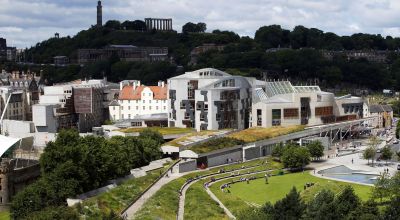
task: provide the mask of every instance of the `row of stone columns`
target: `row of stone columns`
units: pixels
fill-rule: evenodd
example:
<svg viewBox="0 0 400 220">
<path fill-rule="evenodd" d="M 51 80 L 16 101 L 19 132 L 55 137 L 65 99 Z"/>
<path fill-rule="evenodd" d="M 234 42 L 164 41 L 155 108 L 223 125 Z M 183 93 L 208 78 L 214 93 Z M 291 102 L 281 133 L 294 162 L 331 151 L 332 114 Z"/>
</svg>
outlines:
<svg viewBox="0 0 400 220">
<path fill-rule="evenodd" d="M 156 29 L 157 30 L 167 31 L 172 30 L 172 19 L 159 19 L 147 18 L 146 20 L 145 18 L 145 23 L 148 30 Z"/>
</svg>

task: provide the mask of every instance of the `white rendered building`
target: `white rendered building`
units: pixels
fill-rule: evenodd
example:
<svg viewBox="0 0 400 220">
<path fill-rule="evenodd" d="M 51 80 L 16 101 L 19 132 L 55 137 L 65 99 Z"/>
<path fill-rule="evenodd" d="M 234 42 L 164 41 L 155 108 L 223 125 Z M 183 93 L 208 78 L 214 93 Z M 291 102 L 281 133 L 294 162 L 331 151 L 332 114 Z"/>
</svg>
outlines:
<svg viewBox="0 0 400 220">
<path fill-rule="evenodd" d="M 364 101 L 362 98 L 349 95 L 340 97 L 335 97 L 333 93 L 324 92 L 317 86 L 294 86 L 288 81 L 284 81 L 262 82 L 258 81 L 258 88 L 255 89 L 255 95 L 253 99 L 252 114 L 252 125 L 264 127 L 278 126 L 301 125 L 311 126 L 323 124 L 357 119 L 363 117 L 363 111 Z"/>
<path fill-rule="evenodd" d="M 168 80 L 169 88 L 169 127 L 191 127 L 200 130 L 215 130 L 228 128 L 237 129 L 244 129 L 249 127 L 249 116 L 251 104 L 251 91 L 252 85 L 249 83 L 255 80 L 239 76 L 233 76 L 224 72 L 211 68 L 207 68 L 188 73 L 172 78 Z"/>
<path fill-rule="evenodd" d="M 153 114 L 168 113 L 167 93 L 168 87 L 164 82 L 159 82 L 157 86 L 149 86 L 141 85 L 140 81 L 124 81 L 120 83 L 120 92 L 118 100 L 112 101 L 109 106 L 110 119 L 113 121 L 133 119 L 137 116 Z"/>
<path fill-rule="evenodd" d="M 169 113 L 168 122 L 170 127 L 192 127 L 198 130 L 241 129 L 258 126 L 263 127 L 298 125 L 310 126 L 357 119 L 364 117 L 364 99 L 349 95 L 336 98 L 333 93 L 324 92 L 317 86 L 294 86 L 288 81 L 262 81 L 251 78 L 231 75 L 215 69 L 209 68 L 186 73 L 169 79 Z"/>
</svg>

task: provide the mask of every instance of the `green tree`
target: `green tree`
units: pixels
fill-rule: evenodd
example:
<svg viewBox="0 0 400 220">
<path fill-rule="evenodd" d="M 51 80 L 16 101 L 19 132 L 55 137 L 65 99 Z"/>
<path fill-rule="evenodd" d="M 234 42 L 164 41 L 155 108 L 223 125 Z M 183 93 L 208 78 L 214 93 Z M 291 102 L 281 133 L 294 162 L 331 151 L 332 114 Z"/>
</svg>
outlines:
<svg viewBox="0 0 400 220">
<path fill-rule="evenodd" d="M 360 220 L 358 219 L 367 220 L 377 220 L 381 219 L 381 215 L 376 203 L 375 202 L 370 200 L 371 201 L 368 201 L 359 206 L 358 207 L 358 208 L 351 212 L 347 217 L 348 220 Z"/>
<path fill-rule="evenodd" d="M 283 143 L 282 142 L 274 146 L 273 150 L 272 151 L 272 156 L 280 159 L 283 153 L 285 147 Z"/>
<path fill-rule="evenodd" d="M 392 159 L 393 153 L 393 152 L 389 146 L 387 144 L 383 149 L 382 147 L 381 154 L 381 158 L 386 161 L 386 165 L 387 163 L 387 161 Z"/>
<path fill-rule="evenodd" d="M 158 143 L 160 145 L 164 143 L 165 142 L 163 137 L 160 133 L 149 128 L 142 130 L 139 135 L 140 138 L 148 138 L 152 139 Z"/>
<path fill-rule="evenodd" d="M 285 167 L 293 169 L 303 168 L 305 165 L 309 164 L 311 155 L 310 154 L 307 148 L 290 145 L 286 146 L 284 151 L 283 152 L 281 159 Z"/>
<path fill-rule="evenodd" d="M 372 162 L 376 154 L 376 152 L 375 148 L 371 147 L 369 147 L 365 149 L 363 153 L 363 158 L 368 160 L 368 164 L 369 164 L 369 160 L 372 160 Z"/>
<path fill-rule="evenodd" d="M 306 206 L 302 200 L 300 194 L 296 189 L 297 188 L 293 187 L 290 192 L 286 195 L 286 197 L 281 200 L 277 201 L 274 206 L 273 220 L 274 219 L 297 219 L 301 216 L 302 216 L 306 208 Z"/>
<path fill-rule="evenodd" d="M 354 193 L 354 189 L 350 186 L 346 186 L 343 190 L 337 197 L 334 202 L 337 210 L 337 214 L 339 218 L 340 219 L 344 219 L 350 213 L 355 210 L 359 207 L 361 203 L 359 197 Z"/>
<path fill-rule="evenodd" d="M 335 196 L 333 192 L 329 190 L 324 189 L 322 190 L 321 190 L 307 206 L 305 217 L 305 219 L 313 219 L 317 220 L 321 219 L 330 220 L 337 219 L 337 215 L 335 210 L 336 208 L 334 202 Z"/>
<path fill-rule="evenodd" d="M 388 220 L 398 220 L 400 215 L 400 197 L 393 197 L 390 202 L 390 203 L 385 210 L 383 215 L 383 219 Z"/>
<path fill-rule="evenodd" d="M 374 185 L 375 185 L 372 192 L 372 197 L 375 199 L 380 199 L 380 202 L 382 202 L 384 198 L 390 196 L 391 190 L 391 181 L 388 173 L 384 172 L 378 178 Z"/>
<path fill-rule="evenodd" d="M 314 141 L 306 145 L 310 153 L 311 157 L 318 160 L 324 155 L 324 147 L 320 141 Z"/>
</svg>

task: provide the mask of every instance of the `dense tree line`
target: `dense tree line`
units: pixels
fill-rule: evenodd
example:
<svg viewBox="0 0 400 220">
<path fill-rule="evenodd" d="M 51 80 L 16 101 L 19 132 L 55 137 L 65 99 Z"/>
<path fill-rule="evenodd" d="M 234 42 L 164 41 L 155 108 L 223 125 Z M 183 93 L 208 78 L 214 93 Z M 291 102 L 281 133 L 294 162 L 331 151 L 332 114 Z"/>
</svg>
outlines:
<svg viewBox="0 0 400 220">
<path fill-rule="evenodd" d="M 184 25 L 182 33 L 170 32 L 144 31 L 145 25 L 143 21 L 129 21 L 121 22 L 112 20 L 107 22 L 103 27 L 94 27 L 80 32 L 74 37 L 51 38 L 38 44 L 27 50 L 26 57 L 28 62 L 43 63 L 53 63 L 53 56 L 62 55 L 68 56 L 73 61 L 77 59 L 77 48 L 102 48 L 110 44 L 129 44 L 137 46 L 159 46 L 168 47 L 173 64 L 168 65 L 123 63 L 119 61 L 117 57 L 107 61 L 94 63 L 82 68 L 78 66 L 60 68 L 40 66 L 36 68 L 44 69 L 51 82 L 59 82 L 65 80 L 84 77 L 91 78 L 105 76 L 114 81 L 131 77 L 142 80 L 157 80 L 179 74 L 177 66 L 181 66 L 188 71 L 205 67 L 212 67 L 221 69 L 233 74 L 262 78 L 267 73 L 268 78 L 281 79 L 288 78 L 297 83 L 311 83 L 319 82 L 322 87 L 355 88 L 379 90 L 383 88 L 389 88 L 400 89 L 400 58 L 396 51 L 400 46 L 400 38 L 386 37 L 368 34 L 356 34 L 349 36 L 342 36 L 312 28 L 298 26 L 291 30 L 287 30 L 278 25 L 263 26 L 256 31 L 254 38 L 238 36 L 235 32 L 215 30 L 209 33 L 203 33 L 206 29 L 206 23 L 188 23 Z M 346 57 L 338 56 L 329 61 L 323 57 L 320 50 L 390 50 L 394 52 L 388 56 L 387 63 L 372 63 L 365 59 L 348 60 Z M 225 46 L 223 51 L 210 50 L 199 57 L 197 65 L 189 65 L 191 50 L 205 43 L 212 43 Z M 279 47 L 287 49 L 266 53 L 267 49 Z M 157 70 L 148 77 L 152 65 L 155 65 Z M 133 71 L 139 74 L 129 74 Z"/>
<path fill-rule="evenodd" d="M 108 139 L 93 136 L 81 137 L 76 131 L 70 130 L 64 130 L 59 133 L 56 140 L 48 144 L 40 159 L 41 175 L 40 179 L 30 185 L 20 192 L 13 198 L 11 206 L 12 217 L 16 219 L 31 219 L 35 216 L 44 216 L 55 215 L 53 219 L 70 219 L 68 218 L 58 218 L 53 208 L 45 209 L 48 207 L 56 207 L 66 205 L 66 198 L 70 197 L 104 186 L 109 180 L 125 176 L 129 174 L 131 169 L 146 165 L 151 161 L 161 157 L 160 145 L 163 141 L 162 136 L 158 133 L 148 130 L 141 133 L 139 137 L 115 137 Z M 65 213 L 66 217 L 76 215 L 70 210 L 59 207 L 59 212 Z"/>
<path fill-rule="evenodd" d="M 375 219 L 384 219 L 395 220 L 399 219 L 400 197 L 393 197 L 388 204 L 380 205 L 383 208 L 379 208 L 377 203 L 372 200 L 363 203 L 358 196 L 354 192 L 353 187 L 347 186 L 336 196 L 332 191 L 324 189 L 319 192 L 312 200 L 307 203 L 303 201 L 299 192 L 294 188 L 289 192 L 285 198 L 276 202 L 275 204 L 267 203 L 260 208 L 252 208 L 242 211 L 236 218 L 240 220 L 244 219 L 261 220 L 301 219 L 314 220 L 326 219 L 327 220 L 340 220 L 344 219 L 353 220 L 360 219 L 364 220 Z"/>
</svg>

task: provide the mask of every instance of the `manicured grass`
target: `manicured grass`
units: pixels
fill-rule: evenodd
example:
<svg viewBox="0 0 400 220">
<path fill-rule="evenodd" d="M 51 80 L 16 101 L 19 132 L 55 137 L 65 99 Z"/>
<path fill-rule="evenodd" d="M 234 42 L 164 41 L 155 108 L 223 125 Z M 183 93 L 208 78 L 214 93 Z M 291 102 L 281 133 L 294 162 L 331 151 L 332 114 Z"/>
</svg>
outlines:
<svg viewBox="0 0 400 220">
<path fill-rule="evenodd" d="M 222 208 L 208 195 L 203 186 L 204 181 L 199 181 L 191 186 L 186 193 L 185 206 L 185 210 L 184 219 L 201 219 L 218 220 L 229 219 Z"/>
<path fill-rule="evenodd" d="M 8 211 L 4 211 L 0 212 L 0 220 L 10 220 L 11 219 L 10 216 L 10 212 Z"/>
<path fill-rule="evenodd" d="M 230 170 L 240 168 L 243 166 L 247 166 L 247 167 L 260 164 L 267 159 L 263 158 L 264 159 L 255 160 L 238 164 L 234 164 L 194 173 L 188 174 L 182 177 L 172 181 L 164 186 L 150 198 L 136 214 L 135 219 L 141 220 L 145 220 L 164 219 L 162 220 L 172 219 L 170 220 L 176 219 L 178 208 L 179 199 L 178 196 L 178 192 L 183 184 L 185 183 L 188 178 L 192 178 L 198 175 L 203 175 L 218 172 L 222 167 L 226 170 Z M 215 202 L 210 203 L 211 200 L 202 199 L 202 200 L 197 199 L 196 195 L 200 193 L 198 188 L 192 192 L 195 196 L 190 195 L 186 199 L 186 204 L 196 204 L 200 207 L 211 206 L 207 209 L 210 215 L 215 216 L 219 216 L 220 214 L 218 206 Z M 268 163 L 260 168 L 259 169 L 264 169 L 277 166 L 280 166 L 280 164 L 273 162 L 271 158 L 268 158 Z M 189 218 L 184 219 L 198 219 L 196 218 Z M 204 198 L 204 194 L 202 194 L 202 198 Z M 196 215 L 200 215 L 200 213 L 196 213 Z M 226 175 L 225 173 L 220 175 Z M 192 209 L 189 205 L 189 209 Z M 198 184 L 201 186 L 200 182 Z M 190 187 L 188 191 L 189 193 Z M 186 207 L 185 212 L 186 214 Z"/>
<path fill-rule="evenodd" d="M 163 172 L 170 167 L 170 163 L 164 164 L 164 168 L 148 172 L 146 176 L 141 177 L 128 180 L 123 183 L 115 188 L 107 192 L 101 194 L 97 196 L 84 201 L 82 204 L 83 207 L 88 207 L 83 209 L 83 213 L 86 217 L 86 219 L 96 219 L 101 218 L 102 213 L 108 213 L 112 211 L 115 213 L 119 213 L 133 201 L 149 186 L 159 177 L 160 171 Z"/>
<path fill-rule="evenodd" d="M 159 132 L 162 135 L 182 134 L 189 133 L 195 131 L 191 128 L 185 128 L 167 127 L 150 127 L 148 128 L 132 128 L 122 129 L 119 131 L 126 133 L 135 133 L 143 131 L 144 129 L 148 129 Z"/>
<path fill-rule="evenodd" d="M 295 186 L 301 193 L 304 200 L 308 201 L 316 195 L 321 190 L 325 188 L 330 189 L 336 193 L 339 193 L 345 185 L 351 185 L 354 189 L 356 194 L 364 201 L 369 199 L 370 195 L 371 187 L 362 185 L 341 182 L 324 179 L 312 176 L 308 172 L 298 173 L 286 174 L 282 176 L 269 177 L 269 184 L 265 184 L 265 180 L 263 178 L 252 181 L 248 184 L 244 182 L 233 184 L 230 189 L 230 193 L 224 193 L 218 188 L 223 184 L 230 181 L 224 181 L 212 185 L 211 189 L 215 194 L 234 214 L 251 205 L 263 205 L 266 201 L 273 203 L 285 197 L 292 187 Z M 304 191 L 304 184 L 308 182 L 312 182 L 316 184 Z"/>
<path fill-rule="evenodd" d="M 295 125 L 297 126 L 279 127 L 263 128 L 259 127 L 255 127 L 244 130 L 228 135 L 227 137 L 229 137 L 244 141 L 246 143 L 256 142 L 257 141 L 271 138 L 296 132 L 304 130 L 305 126 L 299 125 Z"/>
</svg>

